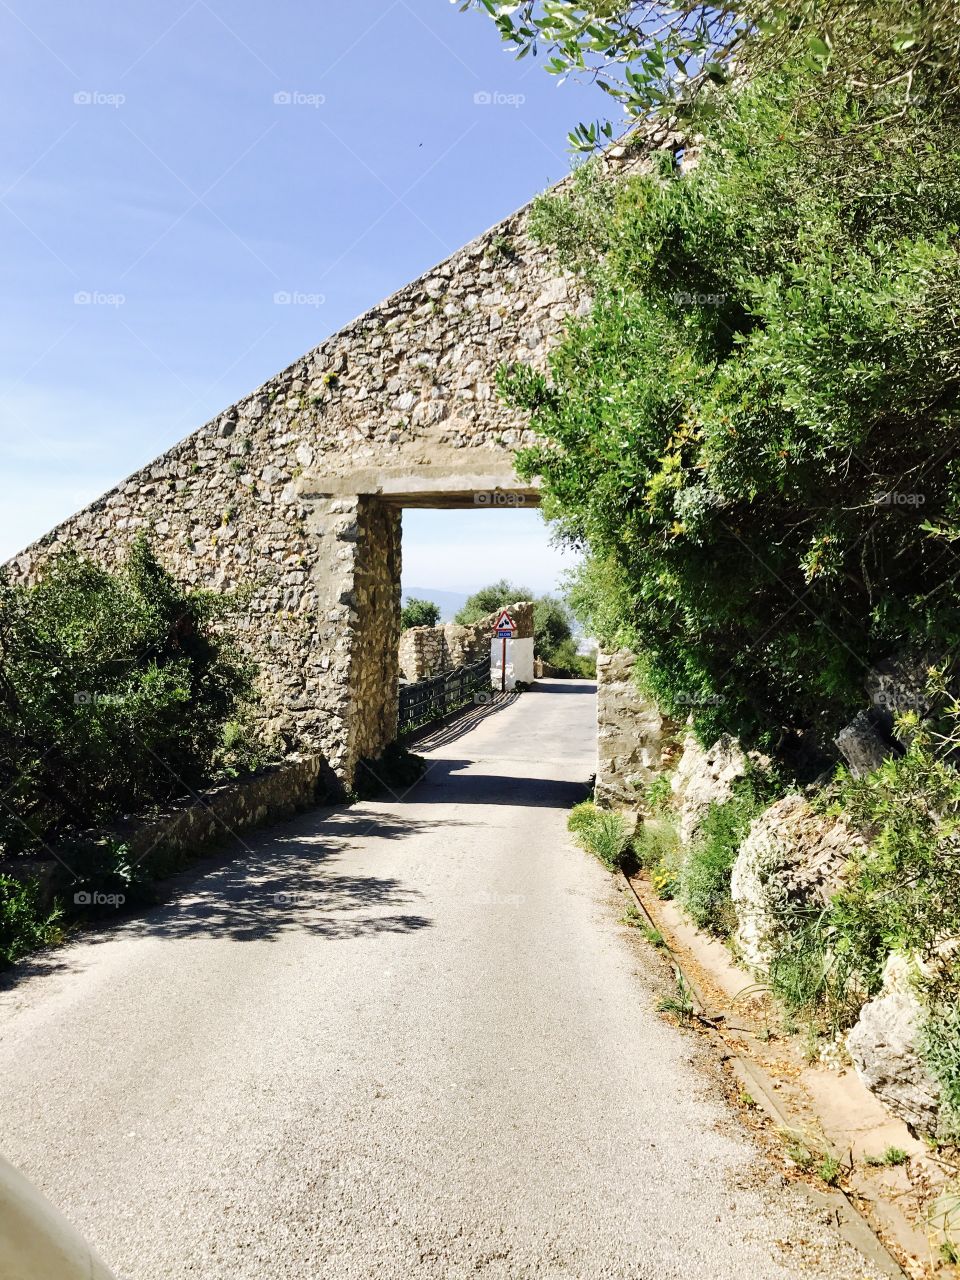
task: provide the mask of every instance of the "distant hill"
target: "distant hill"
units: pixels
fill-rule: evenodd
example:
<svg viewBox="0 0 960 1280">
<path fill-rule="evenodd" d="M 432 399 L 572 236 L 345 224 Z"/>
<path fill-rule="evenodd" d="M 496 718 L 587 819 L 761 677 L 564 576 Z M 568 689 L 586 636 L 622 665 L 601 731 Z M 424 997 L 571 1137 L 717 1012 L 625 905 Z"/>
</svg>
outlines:
<svg viewBox="0 0 960 1280">
<path fill-rule="evenodd" d="M 452 621 L 453 617 L 466 602 L 469 593 L 463 593 L 439 590 L 427 587 L 412 586 L 403 590 L 402 596 L 404 604 L 411 597 L 432 601 L 441 608 L 441 621 L 445 622 Z"/>
</svg>

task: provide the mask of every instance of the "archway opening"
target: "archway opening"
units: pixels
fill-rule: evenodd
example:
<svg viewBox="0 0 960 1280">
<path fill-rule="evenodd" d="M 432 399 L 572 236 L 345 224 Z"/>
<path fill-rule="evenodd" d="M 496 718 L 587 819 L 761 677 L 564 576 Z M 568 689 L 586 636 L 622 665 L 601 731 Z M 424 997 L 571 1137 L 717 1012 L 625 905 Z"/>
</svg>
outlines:
<svg viewBox="0 0 960 1280">
<path fill-rule="evenodd" d="M 399 731 L 406 732 L 421 719 L 451 714 L 469 704 L 471 691 L 478 700 L 531 687 L 551 652 L 562 645 L 571 654 L 583 637 L 565 601 L 566 581 L 580 557 L 557 545 L 535 502 L 511 500 L 511 495 L 480 494 L 470 506 L 404 507 L 402 515 L 401 628 L 398 647 Z M 503 609 L 509 613 L 501 630 L 493 623 Z"/>
</svg>

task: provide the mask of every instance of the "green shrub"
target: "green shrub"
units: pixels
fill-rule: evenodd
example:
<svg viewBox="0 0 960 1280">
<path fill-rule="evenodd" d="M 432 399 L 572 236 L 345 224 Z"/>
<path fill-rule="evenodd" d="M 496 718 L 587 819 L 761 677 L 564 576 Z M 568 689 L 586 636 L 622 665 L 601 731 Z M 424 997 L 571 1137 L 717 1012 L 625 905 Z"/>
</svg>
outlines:
<svg viewBox="0 0 960 1280">
<path fill-rule="evenodd" d="M 529 587 L 512 583 L 506 579 L 501 579 L 471 594 L 455 616 L 454 621 L 461 625 L 468 625 L 479 621 L 509 604 L 533 599 L 533 593 Z"/>
<path fill-rule="evenodd" d="M 580 654 L 577 650 L 577 643 L 572 637 L 568 637 L 546 654 L 545 660 L 552 666 L 576 678 L 591 679 L 596 678 L 596 654 Z"/>
<path fill-rule="evenodd" d="M 595 822 L 588 830 L 586 836 L 588 846 L 611 871 L 623 866 L 626 855 L 630 847 L 630 835 L 626 822 L 620 814 L 609 811 L 600 811 Z"/>
<path fill-rule="evenodd" d="M 751 822 L 771 801 L 778 787 L 777 777 L 752 769 L 747 776 L 735 781 L 730 800 L 711 803 L 699 826 L 684 860 L 680 877 L 678 897 L 682 906 L 697 926 L 725 939 L 732 934 L 737 924 L 730 892 L 731 873 L 740 845 L 747 835 Z"/>
<path fill-rule="evenodd" d="M 415 627 L 434 627 L 440 622 L 441 608 L 433 602 L 413 597 L 408 597 L 401 610 L 401 630 L 405 630 Z"/>
<path fill-rule="evenodd" d="M 955 999 L 948 1001 L 940 999 L 934 1001 L 922 1026 L 919 1044 L 925 1061 L 940 1086 L 940 1120 L 938 1136 L 942 1140 L 960 1144 L 960 1008 Z"/>
<path fill-rule="evenodd" d="M 568 828 L 582 847 L 596 856 L 611 871 L 622 868 L 625 864 L 631 849 L 630 833 L 624 818 L 616 812 L 599 809 L 591 800 L 575 806 L 568 817 Z"/>
<path fill-rule="evenodd" d="M 594 801 L 586 800 L 573 807 L 568 816 L 567 825 L 569 831 L 578 837 L 582 836 L 589 827 L 595 822 L 598 811 Z"/>
<path fill-rule="evenodd" d="M 850 1026 L 855 1019 L 867 994 L 861 974 L 848 952 L 837 946 L 837 931 L 831 922 L 830 908 L 818 913 L 800 913 L 784 920 L 779 945 L 772 956 L 767 980 L 772 993 L 791 1014 L 803 1018 L 814 1030 L 834 1034 Z"/>
<path fill-rule="evenodd" d="M 682 850 L 676 820 L 670 815 L 665 813 L 658 817 L 644 819 L 634 837 L 634 849 L 640 865 L 648 871 L 653 888 L 661 899 L 668 900 L 674 898 L 679 890 L 682 861 Z"/>
<path fill-rule="evenodd" d="M 142 537 L 116 572 L 110 572 L 68 551 L 51 563 L 35 586 L 14 585 L 0 574 L 0 790 L 8 798 L 0 811 L 0 853 L 16 852 L 50 843 L 68 830 L 89 827 L 184 793 L 215 775 L 225 725 L 241 716 L 251 692 L 252 670 L 236 653 L 221 622 L 235 602 L 205 593 L 185 593 L 160 566 Z"/>
<path fill-rule="evenodd" d="M 156 899 L 153 881 L 141 859 L 134 859 L 128 846 L 110 839 L 71 841 L 62 847 L 62 864 L 56 878 L 57 891 L 62 895 L 64 914 L 83 920 L 154 903 Z"/>
<path fill-rule="evenodd" d="M 662 814 L 670 810 L 673 794 L 670 774 L 662 773 L 646 786 L 643 793 L 645 805 L 651 814 Z"/>
<path fill-rule="evenodd" d="M 954 739 L 950 735 L 939 747 L 929 728 L 915 727 L 908 751 L 900 758 L 887 760 L 878 770 L 860 779 L 840 777 L 837 805 L 853 823 L 870 832 L 869 846 L 851 861 L 843 890 L 835 898 L 832 918 L 841 945 L 864 975 L 872 992 L 879 987 L 882 967 L 891 951 L 915 954 L 940 974 L 940 980 L 960 984 L 960 966 L 941 963 L 941 943 L 960 937 L 960 775 L 949 761 Z M 956 712 L 947 720 L 960 725 Z"/>
<path fill-rule="evenodd" d="M 880 988 L 884 964 L 892 951 L 918 958 L 917 992 L 927 1009 L 919 1042 L 922 1054 L 942 1087 L 942 1130 L 960 1140 L 960 957 L 944 945 L 960 938 L 960 777 L 952 763 L 960 734 L 960 706 L 947 706 L 938 728 L 917 724 L 915 716 L 901 723 L 900 733 L 910 741 L 904 756 L 889 759 L 865 777 L 851 778 L 842 771 L 827 794 L 834 800 L 830 809 L 867 834 L 869 842 L 849 860 L 842 888 L 823 912 L 798 912 L 784 919 L 780 944 L 770 964 L 769 987 L 787 1009 L 834 1033 L 850 1025 L 865 999 Z"/>
<path fill-rule="evenodd" d="M 273 757 L 273 752 L 262 742 L 248 715 L 241 718 L 227 721 L 222 728 L 221 742 L 213 758 L 213 769 L 216 774 L 229 778 L 234 778 L 257 771 L 266 765 Z"/>
<path fill-rule="evenodd" d="M 611 186 L 588 161 L 565 191 L 539 202 L 533 230 L 591 288 L 592 314 L 570 324 L 545 373 L 526 365 L 503 369 L 499 384 L 511 403 L 527 412 L 539 441 L 518 454 L 520 474 L 544 479 L 544 509 L 571 542 L 590 548 L 582 599 L 591 633 L 645 652 L 659 706 L 682 719 L 691 711 L 699 733 L 713 741 L 722 729 L 778 750 L 801 736 L 826 748 L 861 700 L 864 667 L 900 649 L 960 642 L 951 545 L 960 522 L 960 387 L 955 376 L 960 295 L 960 171 L 956 95 L 942 93 L 943 68 L 954 62 L 949 24 L 930 29 L 931 44 L 903 54 L 893 34 L 910 6 L 896 3 L 888 17 L 874 4 L 875 32 L 868 38 L 847 9 L 834 34 L 851 74 L 840 82 L 809 61 L 759 71 L 725 92 L 707 94 L 689 128 L 704 135 L 696 167 L 666 165 Z M 871 87 L 879 40 L 891 65 L 915 56 L 910 83 L 920 98 L 891 113 L 889 99 Z"/>
<path fill-rule="evenodd" d="M 566 651 L 565 646 L 572 644 L 572 632 L 570 611 L 562 601 L 551 595 L 547 594 L 534 598 L 534 643 L 535 655 L 543 658 L 552 664 L 563 666 L 563 662 L 557 661 L 557 656 Z"/>
<path fill-rule="evenodd" d="M 0 968 L 9 967 L 30 952 L 57 940 L 60 932 L 57 926 L 59 910 L 45 908 L 39 878 L 23 880 L 0 873 Z"/>
<path fill-rule="evenodd" d="M 731 871 L 736 856 L 737 844 L 701 832 L 684 859 L 679 881 L 678 899 L 687 914 L 697 926 L 721 938 L 727 938 L 735 929 L 737 923 L 730 892 Z"/>
</svg>

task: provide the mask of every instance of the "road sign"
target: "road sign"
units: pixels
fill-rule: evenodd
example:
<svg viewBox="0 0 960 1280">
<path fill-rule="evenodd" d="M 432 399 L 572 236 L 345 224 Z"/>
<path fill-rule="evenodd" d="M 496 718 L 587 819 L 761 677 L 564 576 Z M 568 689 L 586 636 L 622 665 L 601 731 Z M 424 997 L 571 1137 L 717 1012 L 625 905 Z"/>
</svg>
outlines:
<svg viewBox="0 0 960 1280">
<path fill-rule="evenodd" d="M 494 633 L 497 638 L 514 638 L 517 630 L 516 624 L 507 610 L 502 610 L 497 619 L 494 626 Z"/>
<path fill-rule="evenodd" d="M 507 651 L 507 640 L 515 637 L 517 629 L 515 622 L 507 610 L 503 609 L 499 613 L 494 626 L 494 638 L 501 639 L 501 691 L 505 693 L 506 685 Z"/>
</svg>

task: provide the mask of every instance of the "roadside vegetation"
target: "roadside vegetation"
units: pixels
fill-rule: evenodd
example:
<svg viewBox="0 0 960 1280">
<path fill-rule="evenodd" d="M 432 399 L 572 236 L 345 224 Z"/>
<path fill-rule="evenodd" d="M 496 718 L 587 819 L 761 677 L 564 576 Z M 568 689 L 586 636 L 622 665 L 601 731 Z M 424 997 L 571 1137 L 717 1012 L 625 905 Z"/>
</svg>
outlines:
<svg viewBox="0 0 960 1280">
<path fill-rule="evenodd" d="M 748 833 L 751 821 L 763 811 L 774 797 L 776 786 L 768 776 L 755 770 L 734 784 L 732 797 L 724 803 L 711 803 L 682 862 L 677 878 L 677 899 L 695 924 L 718 937 L 726 938 L 732 935 L 737 924 L 730 892 L 731 873 L 740 845 Z"/>
<path fill-rule="evenodd" d="M 675 898 L 679 890 L 683 854 L 678 825 L 671 803 L 671 788 L 669 776 L 662 775 L 651 783 L 645 794 L 646 816 L 634 835 L 635 853 L 639 866 L 646 870 L 659 897 L 664 901 Z"/>
<path fill-rule="evenodd" d="M 129 815 L 146 813 L 195 789 L 258 767 L 265 755 L 249 726 L 254 672 L 233 643 L 225 623 L 238 602 L 204 593 L 183 591 L 159 564 L 145 539 L 139 538 L 117 570 L 109 571 L 68 551 L 51 564 L 33 586 L 0 580 L 0 961 L 5 964 L 55 936 L 68 907 L 51 905 L 47 881 L 42 891 L 35 874 L 23 874 L 24 859 L 58 862 L 57 884 L 69 878 L 71 894 L 94 890 L 135 900 L 142 880 L 123 846 L 89 833 Z"/>
<path fill-rule="evenodd" d="M 957 643 L 952 542 L 960 535 L 958 283 L 960 260 L 952 230 L 960 221 L 956 24 L 942 5 L 839 3 L 819 28 L 815 10 L 799 0 L 779 6 L 773 33 L 741 46 L 744 79 L 731 86 L 709 83 L 683 109 L 679 126 L 698 139 L 695 165 L 666 150 L 655 155 L 653 172 L 628 178 L 612 191 L 593 160 L 579 168 L 571 192 L 540 199 L 533 232 L 592 289 L 593 311 L 570 325 L 545 374 L 520 364 L 503 370 L 501 388 L 545 442 L 519 453 L 520 473 L 543 481 L 546 513 L 590 557 L 576 588 L 576 606 L 590 633 L 643 653 L 649 686 L 666 712 L 693 718 L 706 738 L 734 731 L 746 745 L 782 750 L 797 738 L 825 745 L 861 702 L 864 669 L 898 649 Z"/>
<path fill-rule="evenodd" d="M 839 768 L 832 781 L 810 794 L 824 817 L 840 817 L 870 837 L 861 850 L 847 861 L 843 884 L 826 906 L 787 902 L 780 918 L 781 929 L 767 970 L 748 991 L 772 995 L 782 1010 L 787 1031 L 804 1031 L 811 1054 L 842 1036 L 856 1021 L 863 1003 L 881 991 L 884 966 L 892 952 L 909 958 L 923 1016 L 917 1047 L 941 1091 L 941 1115 L 936 1139 L 940 1144 L 960 1145 L 960 777 L 953 763 L 960 748 L 960 704 L 951 700 L 934 726 L 908 716 L 898 722 L 899 733 L 910 743 L 904 752 L 860 779 Z M 669 774 L 658 777 L 643 793 L 644 820 L 611 862 L 595 823 L 600 812 L 588 801 L 572 810 L 568 824 L 580 844 L 594 852 L 611 870 L 635 864 L 644 869 L 660 899 L 675 899 L 695 925 L 728 943 L 737 956 L 737 919 L 731 895 L 731 874 L 740 847 L 754 821 L 789 785 L 770 769 L 751 768 L 725 803 L 711 803 L 686 847 L 682 844 Z"/>
<path fill-rule="evenodd" d="M 597 159 L 586 159 L 565 191 L 537 202 L 532 232 L 590 292 L 592 310 L 569 324 L 545 371 L 516 363 L 501 370 L 500 392 L 527 415 L 541 442 L 518 453 L 519 473 L 542 481 L 545 512 L 562 536 L 588 554 L 569 596 L 577 617 L 605 645 L 633 648 L 644 689 L 667 715 L 691 726 L 705 746 L 726 732 L 773 759 L 785 789 L 818 781 L 817 806 L 841 814 L 868 838 L 829 905 L 785 911 L 781 943 L 764 980 L 791 1017 L 835 1037 L 877 990 L 890 952 L 908 956 L 925 1013 L 920 1048 L 943 1093 L 943 1140 L 960 1140 L 960 799 L 956 652 L 960 639 L 956 547 L 960 534 L 960 29 L 950 0 L 844 0 L 818 7 L 801 0 L 750 0 L 712 8 L 682 2 L 668 11 L 648 0 L 617 6 L 475 1 L 520 56 L 542 51 L 548 73 L 590 77 L 633 120 L 659 113 L 684 139 L 650 155 L 647 172 L 611 183 Z M 634 850 L 663 897 L 675 897 L 698 925 L 723 938 L 734 932 L 729 873 L 750 821 L 774 795 L 740 788 L 726 804 L 712 806 L 689 849 L 681 849 L 669 792 L 650 793 Z M 893 654 L 933 663 L 941 700 L 923 723 L 910 714 L 895 726 L 890 759 L 868 777 L 822 779 L 836 764 L 835 736 L 865 704 L 864 675 Z M 573 129 L 573 145 L 588 154 L 617 131 L 602 119 Z M 622 139 L 623 155 L 646 147 L 643 129 Z"/>
<path fill-rule="evenodd" d="M 576 806 L 568 817 L 568 828 L 582 847 L 593 854 L 612 872 L 627 865 L 632 849 L 629 829 L 625 820 L 619 813 L 598 808 L 594 802 L 588 800 Z"/>
</svg>

